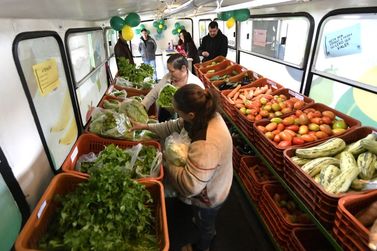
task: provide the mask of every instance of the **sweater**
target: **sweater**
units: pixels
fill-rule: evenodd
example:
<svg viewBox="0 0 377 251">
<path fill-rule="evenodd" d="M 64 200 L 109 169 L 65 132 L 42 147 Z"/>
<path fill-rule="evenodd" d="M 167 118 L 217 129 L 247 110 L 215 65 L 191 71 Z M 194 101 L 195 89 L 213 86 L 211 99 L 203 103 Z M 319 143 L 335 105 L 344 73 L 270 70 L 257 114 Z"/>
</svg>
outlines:
<svg viewBox="0 0 377 251">
<path fill-rule="evenodd" d="M 119 65 L 118 58 L 120 57 L 124 57 L 128 59 L 131 64 L 134 64 L 133 56 L 128 44 L 126 43 L 128 42 L 123 41 L 119 38 L 114 48 L 114 53 L 116 58 L 116 62 L 119 70 Z"/>
<path fill-rule="evenodd" d="M 213 38 L 209 35 L 204 36 L 202 40 L 202 42 L 199 48 L 198 47 L 199 55 L 202 55 L 202 51 L 206 51 L 210 54 L 209 55 L 208 57 L 204 57 L 202 61 L 204 62 L 215 58 L 216 57 L 221 55 L 225 57 L 227 56 L 228 44 L 228 40 L 226 36 L 219 30 L 218 31 L 217 35 Z"/>
<path fill-rule="evenodd" d="M 167 73 L 149 92 L 144 98 L 142 102 L 143 106 L 148 110 L 153 103 L 157 100 L 160 92 L 167 83 L 174 85 L 175 84 L 171 82 L 170 77 L 170 73 Z M 200 87 L 204 89 L 205 88 L 203 84 L 199 78 L 194 75 L 189 71 L 188 72 L 188 77 L 187 84 L 195 84 L 200 86 Z"/>
<path fill-rule="evenodd" d="M 232 138 L 226 125 L 220 114 L 216 114 L 209 122 L 206 132 L 205 138 L 191 142 L 188 151 L 188 157 L 185 166 L 175 166 L 172 164 L 165 166 L 165 172 L 173 186 L 182 196 L 189 199 L 193 205 L 206 208 L 213 208 L 223 203 L 227 197 L 231 187 L 233 175 L 232 156 Z M 179 119 L 157 124 L 150 124 L 148 128 L 163 139 L 170 135 L 174 131 L 179 133 L 183 128 L 183 119 Z"/>
<path fill-rule="evenodd" d="M 157 49 L 157 45 L 154 39 L 149 36 L 148 36 L 146 41 L 142 36 L 140 39 L 138 50 L 141 55 L 143 62 L 153 60 L 155 60 L 155 54 Z"/>
</svg>

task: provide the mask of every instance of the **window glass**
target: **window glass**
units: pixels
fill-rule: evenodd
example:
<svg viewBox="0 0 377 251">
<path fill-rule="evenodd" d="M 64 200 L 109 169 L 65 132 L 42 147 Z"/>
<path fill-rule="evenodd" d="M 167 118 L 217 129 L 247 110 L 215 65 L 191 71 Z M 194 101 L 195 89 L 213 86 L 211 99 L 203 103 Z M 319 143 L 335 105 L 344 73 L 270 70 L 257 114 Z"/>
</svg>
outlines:
<svg viewBox="0 0 377 251">
<path fill-rule="evenodd" d="M 95 30 L 91 31 L 68 33 L 68 54 L 69 52 L 75 83 L 77 87 L 81 80 L 97 67 L 101 65 L 105 61 L 106 57 L 104 45 L 104 39 L 102 30 Z"/>
<path fill-rule="evenodd" d="M 26 81 L 26 90 L 30 95 L 33 108 L 35 109 L 40 126 L 45 140 L 55 169 L 58 170 L 71 149 L 78 135 L 77 122 L 74 113 L 71 97 L 68 87 L 70 84 L 67 79 L 57 38 L 52 36 L 47 36 L 30 39 L 22 40 L 17 44 L 17 53 L 21 68 L 21 72 L 24 76 Z"/>
<path fill-rule="evenodd" d="M 310 23 L 306 17 L 278 17 L 274 18 L 259 18 L 251 19 L 252 24 L 245 24 L 242 26 L 249 30 L 251 38 L 251 52 L 279 60 L 302 67 L 304 62 L 305 52 L 309 33 Z M 247 50 L 248 45 L 243 44 L 240 48 Z"/>
<path fill-rule="evenodd" d="M 211 21 L 212 20 L 199 20 L 199 38 L 200 44 L 202 39 L 202 38 L 208 34 L 208 26 Z"/>
<path fill-rule="evenodd" d="M 377 101 L 376 94 L 354 87 L 316 75 L 314 74 L 309 95 L 312 98 L 317 102 L 325 104 L 350 116 L 360 120 L 363 125 L 370 126 L 377 128 Z M 375 78 L 372 83 L 377 85 L 377 78 Z"/>
<path fill-rule="evenodd" d="M 341 79 L 345 82 L 349 82 L 369 90 L 377 92 L 377 52 L 376 48 L 377 40 L 377 32 L 375 32 L 377 24 L 377 20 L 376 13 L 369 14 L 365 13 L 360 13 L 356 14 L 347 14 L 332 16 L 325 21 L 321 30 L 317 51 L 313 67 L 313 71 L 329 77 Z M 357 61 L 357 67 L 354 66 Z"/>
<path fill-rule="evenodd" d="M 231 28 L 227 28 L 226 23 L 226 22 L 220 20 L 216 20 L 217 23 L 218 21 L 219 28 L 222 32 L 223 34 L 227 36 L 228 40 L 228 46 L 233 47 L 237 46 L 236 45 L 236 33 L 235 35 L 236 28 L 236 24 L 234 24 Z"/>
<path fill-rule="evenodd" d="M 0 176 L 0 209 L 1 213 L 0 216 L 0 234 L 1 238 L 0 245 L 0 250 L 11 250 L 12 246 L 16 239 L 21 228 L 22 216 L 16 202 L 13 197 L 1 174 Z"/>
<path fill-rule="evenodd" d="M 111 28 L 106 28 L 108 29 L 105 29 L 106 38 L 106 42 L 107 56 L 109 59 L 114 53 L 114 48 L 118 39 L 117 31 L 116 31 Z"/>
<path fill-rule="evenodd" d="M 240 23 L 240 31 L 243 31 L 239 33 L 240 48 L 242 50 L 251 51 L 251 44 L 252 46 L 251 40 L 252 22 L 250 19 L 246 21 Z"/>
</svg>

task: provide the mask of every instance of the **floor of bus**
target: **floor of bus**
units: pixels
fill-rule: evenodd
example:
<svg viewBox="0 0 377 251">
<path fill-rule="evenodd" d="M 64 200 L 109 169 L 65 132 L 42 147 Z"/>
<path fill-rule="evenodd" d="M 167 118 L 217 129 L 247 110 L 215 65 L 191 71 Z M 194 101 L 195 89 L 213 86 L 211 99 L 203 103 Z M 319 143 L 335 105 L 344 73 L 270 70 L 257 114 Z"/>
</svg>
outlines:
<svg viewBox="0 0 377 251">
<path fill-rule="evenodd" d="M 274 250 L 274 247 L 248 201 L 237 180 L 234 178 L 230 194 L 226 202 L 219 212 L 216 224 L 216 230 L 217 234 L 211 245 L 211 251 L 265 251 Z M 169 235 L 171 251 L 180 251 L 181 247 L 189 243 L 194 243 L 197 237 L 197 233 L 195 227 L 192 222 L 192 215 L 190 209 L 182 203 L 173 199 L 167 199 L 166 203 L 168 218 Z"/>
</svg>

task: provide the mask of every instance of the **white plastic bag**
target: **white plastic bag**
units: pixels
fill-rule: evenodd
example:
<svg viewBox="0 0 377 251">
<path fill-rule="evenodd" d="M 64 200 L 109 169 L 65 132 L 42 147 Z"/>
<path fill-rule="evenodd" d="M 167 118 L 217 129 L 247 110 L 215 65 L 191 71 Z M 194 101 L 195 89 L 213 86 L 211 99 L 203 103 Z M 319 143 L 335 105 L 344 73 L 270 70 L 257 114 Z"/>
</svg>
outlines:
<svg viewBox="0 0 377 251">
<path fill-rule="evenodd" d="M 191 142 L 191 139 L 190 139 L 186 130 L 182 129 L 181 133 L 179 134 L 175 132 L 166 138 L 165 143 L 165 157 L 169 163 L 171 163 L 177 166 L 184 166 L 186 163 L 186 161 L 188 153 L 188 149 Z"/>
</svg>

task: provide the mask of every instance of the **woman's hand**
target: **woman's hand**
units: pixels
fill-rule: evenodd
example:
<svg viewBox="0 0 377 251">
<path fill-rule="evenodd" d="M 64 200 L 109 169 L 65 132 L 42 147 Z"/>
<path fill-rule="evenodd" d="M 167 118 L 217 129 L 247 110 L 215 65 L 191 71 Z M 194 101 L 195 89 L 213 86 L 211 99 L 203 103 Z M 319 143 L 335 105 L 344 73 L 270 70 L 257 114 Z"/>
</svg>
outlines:
<svg viewBox="0 0 377 251">
<path fill-rule="evenodd" d="M 138 130 L 148 130 L 148 124 L 145 124 L 141 123 L 131 120 L 132 126 L 130 129 L 131 131 Z"/>
</svg>

